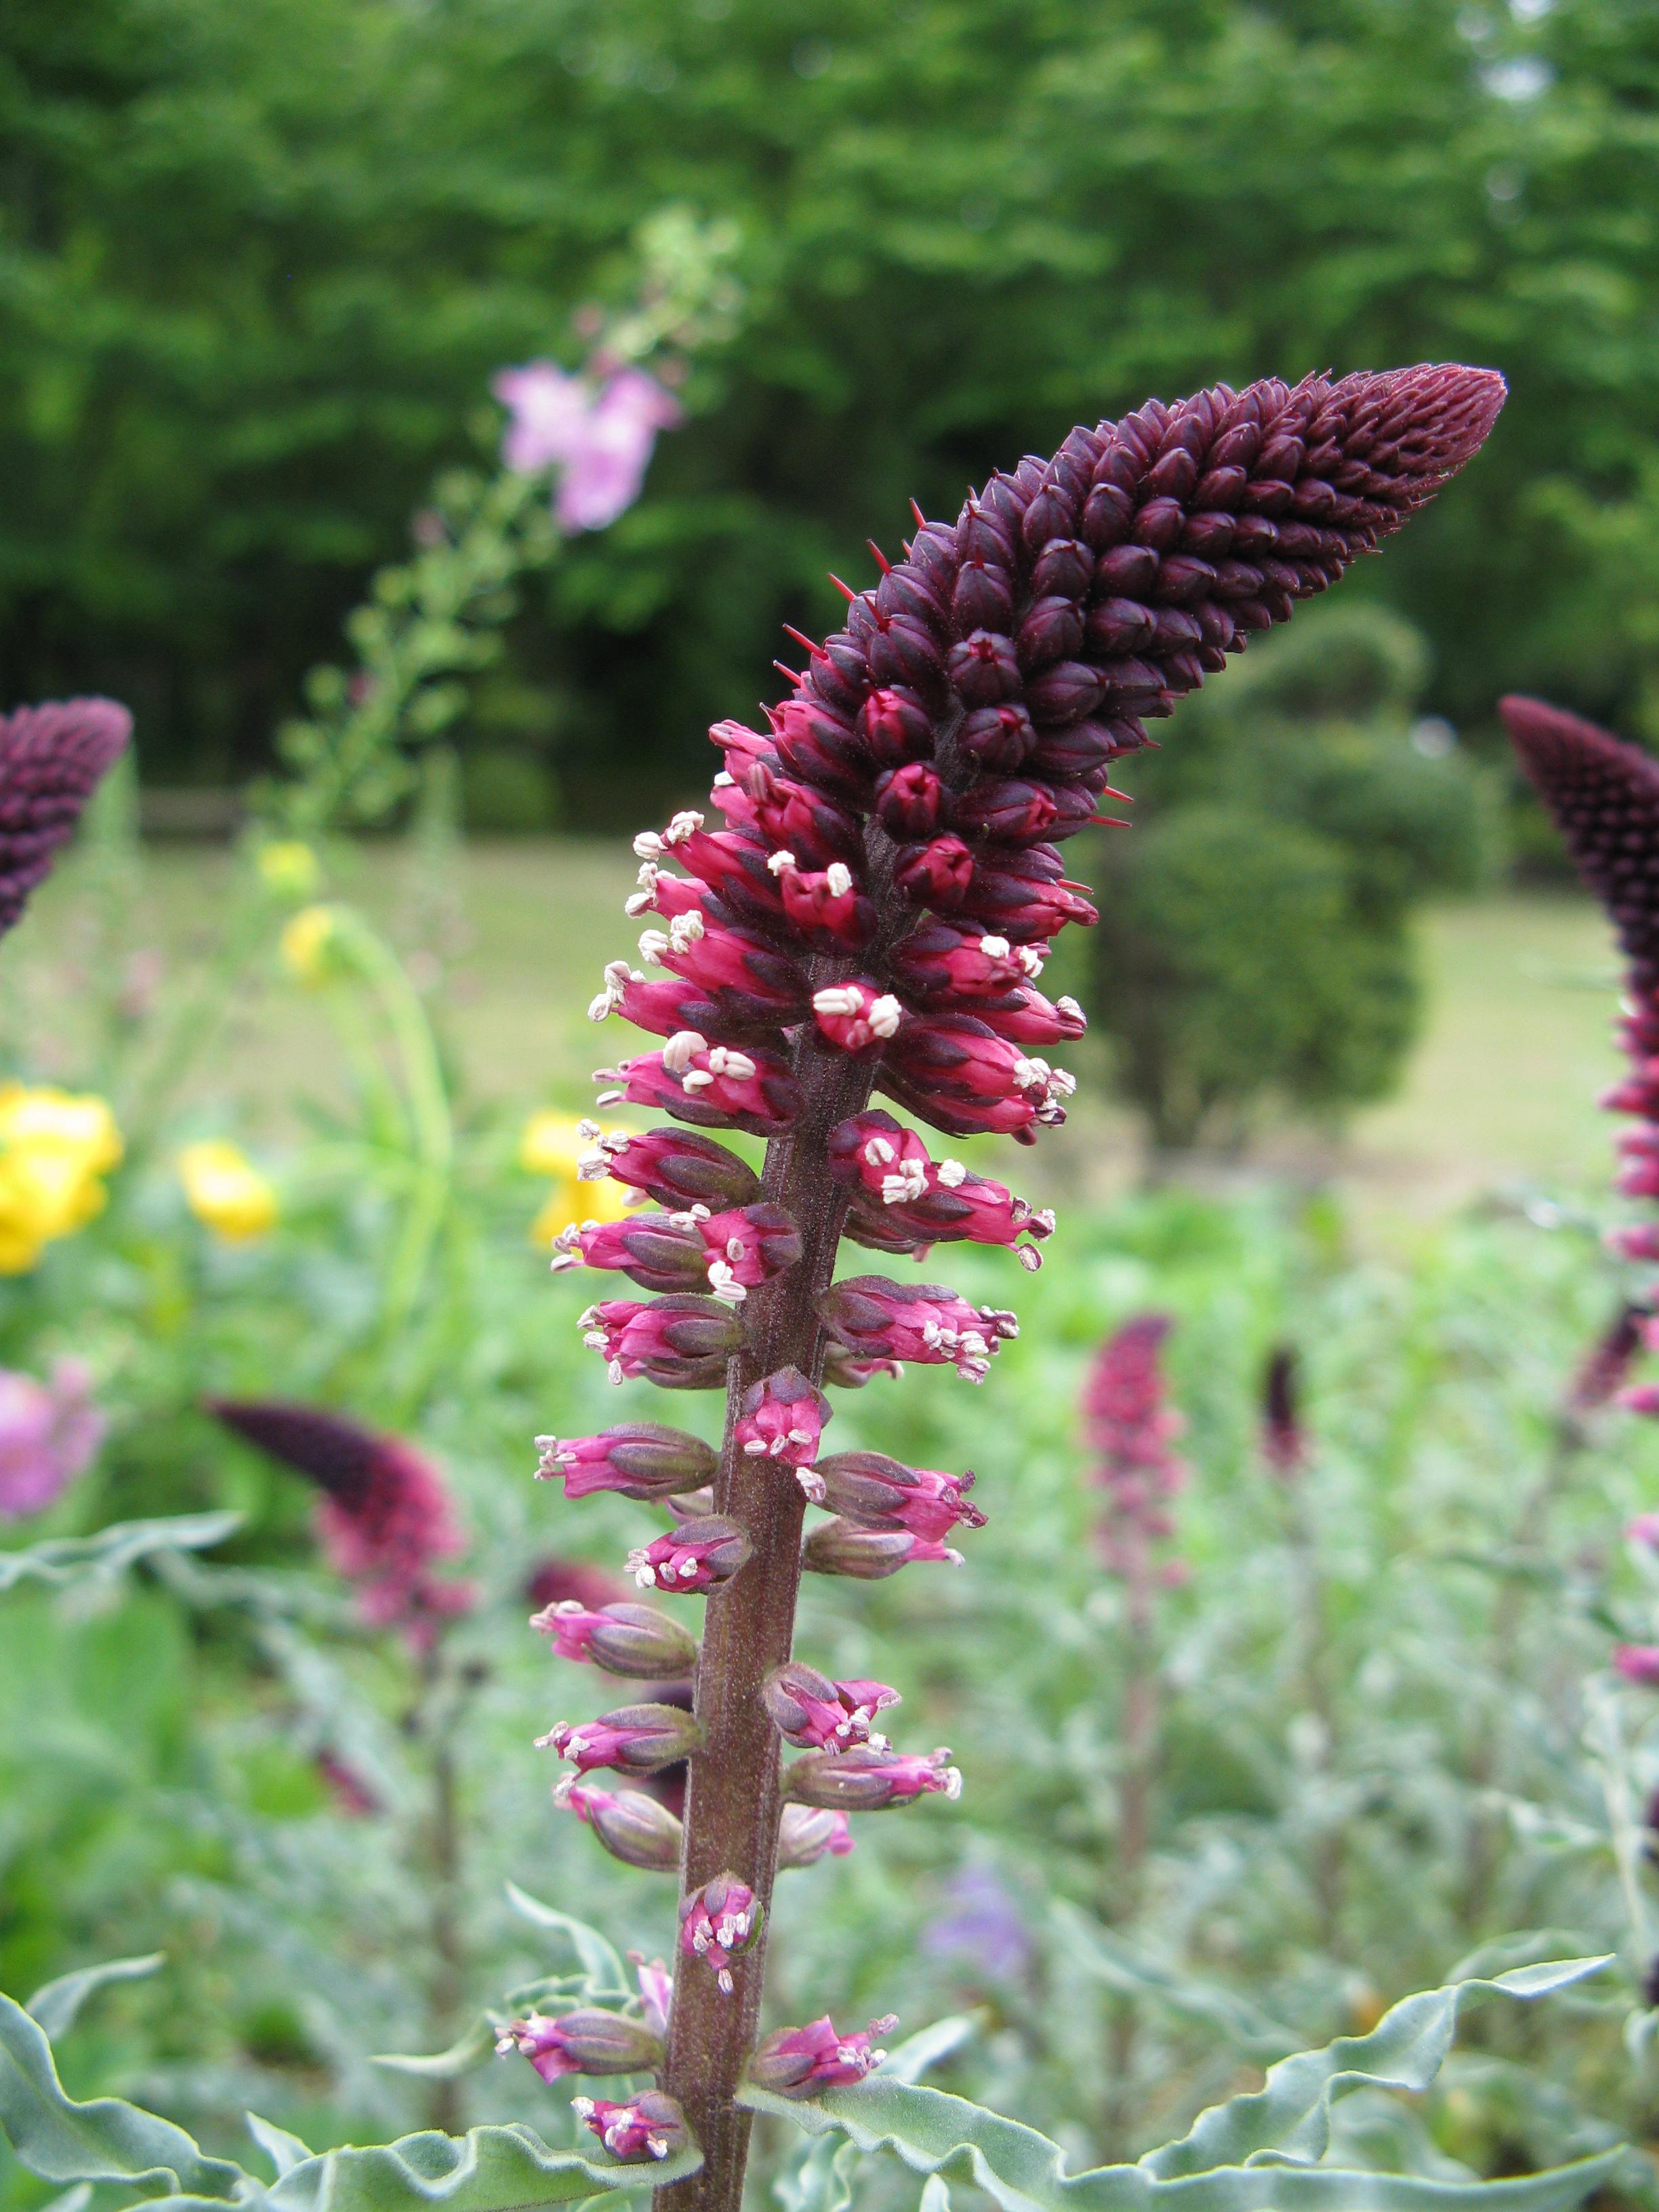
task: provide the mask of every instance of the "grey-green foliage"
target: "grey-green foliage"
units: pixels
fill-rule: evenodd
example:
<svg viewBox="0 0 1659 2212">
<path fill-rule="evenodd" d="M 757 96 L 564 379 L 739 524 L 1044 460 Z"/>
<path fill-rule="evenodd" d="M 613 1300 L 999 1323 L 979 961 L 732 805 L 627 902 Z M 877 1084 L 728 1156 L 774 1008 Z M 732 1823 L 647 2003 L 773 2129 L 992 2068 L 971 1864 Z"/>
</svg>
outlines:
<svg viewBox="0 0 1659 2212">
<path fill-rule="evenodd" d="M 1412 743 L 1413 710 L 1426 678 L 1427 653 L 1418 633 L 1384 610 L 1354 602 L 1310 612 L 1183 708 L 1168 750 L 1124 770 L 1137 796 L 1137 830 L 1107 846 L 1094 1000 L 1115 1048 L 1120 1084 L 1166 1150 L 1236 1133 L 1267 1097 L 1322 1115 L 1385 1095 L 1398 1078 L 1419 1024 L 1420 989 L 1408 930 L 1413 905 L 1428 892 L 1469 887 L 1481 877 L 1488 842 L 1480 779 L 1455 750 L 1425 751 Z"/>
<path fill-rule="evenodd" d="M 1613 2173 L 1624 2154 L 1615 2150 L 1516 2181 L 1379 2172 L 1330 2163 L 1333 2108 L 1361 2091 L 1423 2092 L 1433 2081 L 1447 2056 L 1461 2007 L 1498 1992 L 1528 1999 L 1560 1989 L 1599 1968 L 1593 1959 L 1532 1966 L 1414 1995 L 1396 2004 L 1370 2034 L 1285 2058 L 1270 2070 L 1261 2091 L 1236 2097 L 1202 2113 L 1186 2136 L 1127 2164 L 1068 2175 L 1062 2148 L 1040 2134 L 955 2096 L 879 2075 L 802 2101 L 750 2088 L 742 2097 L 751 2108 L 787 2118 L 814 2135 L 838 2130 L 866 2153 L 890 2148 L 915 2172 L 976 2184 L 1006 2212 L 1152 2212 L 1159 2204 L 1188 2212 L 1360 2212 L 1360 2208 L 1394 2208 L 1395 2212 L 1446 2212 L 1457 2204 L 1535 2212 L 1574 2205 Z"/>
</svg>

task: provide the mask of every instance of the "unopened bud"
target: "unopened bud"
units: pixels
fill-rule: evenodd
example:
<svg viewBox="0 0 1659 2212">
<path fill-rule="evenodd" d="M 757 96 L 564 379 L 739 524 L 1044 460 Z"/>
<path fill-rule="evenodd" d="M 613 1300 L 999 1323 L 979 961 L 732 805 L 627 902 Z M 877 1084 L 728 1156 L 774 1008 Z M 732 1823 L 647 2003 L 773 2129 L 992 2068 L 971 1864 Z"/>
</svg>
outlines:
<svg viewBox="0 0 1659 2212">
<path fill-rule="evenodd" d="M 811 1866 L 826 1856 L 845 1856 L 854 1848 L 848 1814 L 791 1802 L 782 1807 L 779 1832 L 778 1866 L 781 1870 Z"/>
<path fill-rule="evenodd" d="M 905 1528 L 863 1528 L 837 1516 L 823 1522 L 811 1530 L 802 1547 L 802 1567 L 807 1571 L 870 1580 L 883 1579 L 910 1564 L 930 1562 L 961 1565 L 963 1555 L 943 1543 L 918 1536 Z"/>
<path fill-rule="evenodd" d="M 657 1799 L 635 1790 L 608 1790 L 569 1774 L 562 1778 L 552 1791 L 554 1804 L 574 1810 L 611 1856 L 643 1870 L 672 1873 L 678 1869 L 683 1842 L 683 1825 L 678 1818 Z"/>
<path fill-rule="evenodd" d="M 590 1662 L 608 1673 L 642 1680 L 680 1680 L 690 1673 L 696 1658 L 696 1638 L 684 1625 L 650 1607 L 627 1601 L 608 1604 L 592 1612 L 574 1599 L 548 1606 L 532 1618 L 531 1626 L 550 1638 L 559 1656 Z"/>
</svg>

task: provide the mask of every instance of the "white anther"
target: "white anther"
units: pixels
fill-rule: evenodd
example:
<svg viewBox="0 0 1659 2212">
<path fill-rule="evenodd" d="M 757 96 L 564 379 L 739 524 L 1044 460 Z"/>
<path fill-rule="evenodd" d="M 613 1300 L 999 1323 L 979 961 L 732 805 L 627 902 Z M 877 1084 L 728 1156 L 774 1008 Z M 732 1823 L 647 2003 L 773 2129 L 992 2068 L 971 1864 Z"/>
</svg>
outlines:
<svg viewBox="0 0 1659 2212">
<path fill-rule="evenodd" d="M 869 1139 L 865 1148 L 865 1158 L 871 1165 L 885 1166 L 896 1156 L 894 1146 L 884 1137 L 876 1136 Z"/>
<path fill-rule="evenodd" d="M 590 1143 L 600 1139 L 602 1133 L 599 1125 L 590 1119 L 585 1117 L 578 1121 L 576 1132 L 579 1138 Z"/>
<path fill-rule="evenodd" d="M 1036 945 L 1027 945 L 1020 947 L 1013 957 L 1030 979 L 1036 980 L 1042 972 L 1046 963 L 1043 951 Z"/>
<path fill-rule="evenodd" d="M 769 1447 L 764 1439 L 757 1437 L 746 1439 L 741 1448 L 744 1454 L 750 1456 L 762 1456 L 769 1455 Z"/>
<path fill-rule="evenodd" d="M 690 1096 L 712 1085 L 715 1079 L 714 1073 L 708 1071 L 690 1070 L 680 1078 L 683 1091 Z"/>
<path fill-rule="evenodd" d="M 794 1469 L 796 1478 L 808 1502 L 820 1506 L 825 1502 L 826 1487 L 823 1478 L 815 1468 L 808 1467 Z"/>
<path fill-rule="evenodd" d="M 832 896 L 839 898 L 846 896 L 853 889 L 853 878 L 849 868 L 842 862 L 832 862 L 825 872 L 826 887 Z"/>
<path fill-rule="evenodd" d="M 1018 1261 L 1027 1272 L 1036 1273 L 1042 1266 L 1042 1255 L 1035 1247 L 1028 1245 L 1018 1245 L 1014 1248 Z"/>
<path fill-rule="evenodd" d="M 1063 995 L 1055 1002 L 1057 1010 L 1069 1019 L 1087 1020 L 1078 1000 L 1069 994 Z"/>
<path fill-rule="evenodd" d="M 661 1051 L 661 1063 L 665 1071 L 677 1076 L 683 1075 L 690 1066 L 695 1055 L 707 1050 L 707 1041 L 702 1034 L 691 1030 L 673 1033 Z"/>
<path fill-rule="evenodd" d="M 1055 1096 L 1062 1097 L 1073 1096 L 1077 1089 L 1077 1079 L 1068 1072 L 1061 1068 L 1055 1068 L 1048 1072 L 1050 1088 Z"/>
<path fill-rule="evenodd" d="M 747 1287 L 738 1281 L 726 1262 L 717 1258 L 709 1261 L 708 1271 L 712 1293 L 716 1299 L 732 1305 L 738 1305 L 746 1302 Z"/>
<path fill-rule="evenodd" d="M 896 1171 L 884 1176 L 880 1185 L 880 1194 L 884 1204 L 889 1206 L 913 1203 L 926 1196 L 927 1189 L 925 1163 L 913 1158 L 903 1161 Z"/>
<path fill-rule="evenodd" d="M 1053 1233 L 1056 1225 L 1056 1216 L 1053 1208 L 1040 1208 L 1031 1213 L 1030 1224 L 1034 1233 L 1040 1233 L 1046 1236 Z"/>
<path fill-rule="evenodd" d="M 757 1073 L 757 1063 L 745 1054 L 728 1048 L 716 1047 L 708 1052 L 708 1066 L 713 1074 L 726 1076 L 738 1081 L 750 1080 Z"/>
<path fill-rule="evenodd" d="M 719 791 L 734 787 L 735 780 L 728 770 L 723 769 L 716 773 L 712 781 L 711 790 Z"/>
<path fill-rule="evenodd" d="M 794 871 L 797 865 L 795 856 L 789 851 L 781 849 L 770 854 L 766 864 L 768 870 L 776 877 L 781 877 L 784 872 Z"/>
<path fill-rule="evenodd" d="M 619 1089 L 611 1089 L 599 1094 L 595 1103 L 601 1107 L 605 1107 L 621 1103 L 626 1096 L 625 1091 Z"/>
<path fill-rule="evenodd" d="M 643 860 L 650 862 L 659 860 L 665 849 L 663 836 L 657 831 L 642 831 L 635 836 L 632 842 L 632 848 L 635 854 Z"/>
<path fill-rule="evenodd" d="M 1009 940 L 999 935 L 986 934 L 979 940 L 979 949 L 988 960 L 1004 961 L 1009 958 L 1011 951 Z"/>
<path fill-rule="evenodd" d="M 896 996 L 887 994 L 876 999 L 868 1008 L 866 1018 L 873 1036 L 884 1039 L 893 1036 L 899 1027 L 903 1010 Z"/>
<path fill-rule="evenodd" d="M 857 986 L 848 985 L 823 988 L 815 994 L 812 1001 L 814 1012 L 828 1017 L 855 1017 L 860 1012 L 863 997 Z"/>
<path fill-rule="evenodd" d="M 629 895 L 624 902 L 624 914 L 626 918 L 635 921 L 642 914 L 652 909 L 653 902 L 653 895 L 647 892 L 636 891 Z"/>
<path fill-rule="evenodd" d="M 727 1260 L 734 1263 L 742 1260 L 745 1255 L 747 1249 L 740 1237 L 735 1235 L 727 1240 L 725 1249 Z"/>
<path fill-rule="evenodd" d="M 961 1771 L 953 1765 L 945 1770 L 945 1788 L 944 1793 L 950 1800 L 958 1799 L 962 1796 L 963 1780 Z M 960 1558 L 958 1554 L 952 1557 L 959 1563 Z"/>
<path fill-rule="evenodd" d="M 1046 1087 L 1046 1080 L 1048 1072 L 1046 1064 L 1039 1059 L 1021 1057 L 1016 1060 L 1012 1071 L 1012 1080 L 1015 1087 L 1021 1091 Z"/>
<path fill-rule="evenodd" d="M 638 941 L 638 948 L 641 957 L 649 963 L 660 964 L 663 954 L 668 951 L 672 941 L 669 934 L 653 927 L 642 933 Z"/>
<path fill-rule="evenodd" d="M 701 912 L 692 909 L 671 920 L 669 933 L 669 948 L 676 952 L 683 952 L 706 936 L 706 923 Z"/>
<path fill-rule="evenodd" d="M 684 841 L 704 826 L 705 817 L 702 812 L 693 810 L 684 810 L 676 812 L 662 836 L 665 846 L 672 847 Z"/>
<path fill-rule="evenodd" d="M 624 1378 L 622 1363 L 619 1358 L 610 1361 L 607 1365 L 607 1376 L 611 1384 L 620 1386 Z"/>
<path fill-rule="evenodd" d="M 938 1182 L 945 1188 L 953 1189 L 958 1188 L 968 1177 L 968 1171 L 963 1163 L 948 1158 L 938 1164 L 936 1173 Z"/>
</svg>

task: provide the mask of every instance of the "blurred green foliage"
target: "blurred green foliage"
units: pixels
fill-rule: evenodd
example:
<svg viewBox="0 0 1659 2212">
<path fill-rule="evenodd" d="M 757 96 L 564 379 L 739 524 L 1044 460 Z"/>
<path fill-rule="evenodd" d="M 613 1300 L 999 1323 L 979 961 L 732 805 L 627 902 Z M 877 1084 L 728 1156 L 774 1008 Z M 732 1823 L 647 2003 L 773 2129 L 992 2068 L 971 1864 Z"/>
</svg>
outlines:
<svg viewBox="0 0 1659 2212">
<path fill-rule="evenodd" d="M 739 224 L 746 325 L 700 370 L 692 426 L 663 442 L 642 506 L 562 568 L 516 638 L 512 680 L 535 691 L 574 817 L 638 812 L 647 793 L 692 783 L 702 726 L 769 687 L 781 619 L 820 629 L 834 617 L 824 567 L 850 570 L 872 516 L 902 531 L 907 495 L 953 514 L 964 481 L 1093 416 L 1212 380 L 1454 356 L 1496 363 L 1512 381 L 1511 405 L 1460 495 L 1391 551 L 1384 588 L 1437 647 L 1434 705 L 1461 722 L 1484 717 L 1499 689 L 1530 685 L 1647 727 L 1659 654 L 1659 359 L 1650 329 L 1659 252 L 1659 16 L 1632 0 L 1569 0 L 1518 9 L 1480 0 L 501 0 L 488 9 L 358 0 L 72 0 L 9 10 L 0 88 L 0 649 L 12 694 L 106 687 L 133 700 L 154 775 L 224 781 L 258 760 L 372 567 L 402 550 L 406 519 L 438 465 L 465 459 L 490 370 L 541 351 L 577 356 L 572 310 L 626 292 L 632 228 L 667 202 Z"/>
<path fill-rule="evenodd" d="M 1167 749 L 1125 764 L 1136 796 L 1134 835 L 1108 841 L 1098 867 L 1102 921 L 1094 942 L 1093 1000 L 1116 1051 L 1117 1079 L 1164 1151 L 1243 1137 L 1252 1113 L 1269 1099 L 1323 1115 L 1386 1096 L 1398 1079 L 1421 1022 L 1421 996 L 1409 926 L 1413 902 L 1436 890 L 1469 890 L 1490 857 L 1490 794 L 1442 720 L 1413 716 L 1428 672 L 1424 640 L 1399 617 L 1362 601 L 1317 608 L 1182 709 Z"/>
</svg>

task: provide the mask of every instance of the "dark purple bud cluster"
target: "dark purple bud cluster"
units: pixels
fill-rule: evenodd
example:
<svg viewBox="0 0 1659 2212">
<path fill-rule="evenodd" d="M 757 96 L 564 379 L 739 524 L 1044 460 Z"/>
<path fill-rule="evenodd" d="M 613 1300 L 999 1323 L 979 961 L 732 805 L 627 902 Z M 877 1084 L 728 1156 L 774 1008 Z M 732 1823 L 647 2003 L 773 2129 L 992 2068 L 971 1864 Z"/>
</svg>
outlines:
<svg viewBox="0 0 1659 2212">
<path fill-rule="evenodd" d="M 68 840 L 97 784 L 130 742 L 132 723 L 128 709 L 106 698 L 90 697 L 21 708 L 0 719 L 0 933 L 17 921 L 31 893 L 49 873 L 59 848 Z"/>
</svg>

